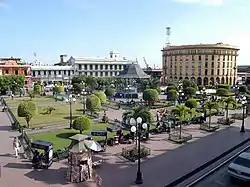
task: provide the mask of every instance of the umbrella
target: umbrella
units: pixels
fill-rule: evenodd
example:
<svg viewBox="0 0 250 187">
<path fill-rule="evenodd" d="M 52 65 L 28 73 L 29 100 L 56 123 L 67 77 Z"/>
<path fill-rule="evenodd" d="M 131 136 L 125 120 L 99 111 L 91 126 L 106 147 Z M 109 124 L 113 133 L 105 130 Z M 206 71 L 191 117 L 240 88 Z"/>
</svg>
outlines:
<svg viewBox="0 0 250 187">
<path fill-rule="evenodd" d="M 97 142 L 93 140 L 84 140 L 84 143 L 86 147 L 94 151 L 99 152 L 97 151 L 102 151 L 103 149 L 101 145 Z"/>
</svg>

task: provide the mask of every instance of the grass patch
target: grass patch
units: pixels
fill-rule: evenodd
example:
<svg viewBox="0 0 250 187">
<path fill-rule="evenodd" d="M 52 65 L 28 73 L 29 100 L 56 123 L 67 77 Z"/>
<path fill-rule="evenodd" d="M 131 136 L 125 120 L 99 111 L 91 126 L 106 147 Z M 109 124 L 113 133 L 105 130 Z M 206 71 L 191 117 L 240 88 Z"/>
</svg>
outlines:
<svg viewBox="0 0 250 187">
<path fill-rule="evenodd" d="M 16 107 L 23 101 L 30 101 L 30 98 L 28 97 L 17 97 L 19 98 L 14 98 L 13 100 L 10 98 L 5 98 L 5 100 L 8 106 L 11 107 Z M 32 99 L 32 101 L 36 103 L 38 105 L 44 103 L 54 102 L 55 104 L 55 98 L 54 100 L 53 96 L 48 96 L 44 97 L 37 97 Z"/>
<path fill-rule="evenodd" d="M 44 114 L 44 108 L 45 110 L 46 106 L 38 106 L 38 114 L 32 118 L 30 127 L 36 127 L 47 126 L 56 125 L 65 124 L 65 125 L 69 123 L 69 104 L 63 103 L 61 104 L 53 105 L 49 105 L 47 106 L 51 106 L 56 109 L 50 114 Z M 82 104 L 80 103 L 74 103 L 76 104 L 72 104 L 72 108 L 73 120 L 78 117 L 82 115 Z M 12 110 L 14 114 L 17 118 L 21 125 L 26 125 L 26 121 L 23 119 L 25 118 L 17 117 L 17 109 L 12 109 Z"/>
<path fill-rule="evenodd" d="M 62 149 L 69 146 L 71 142 L 72 141 L 68 138 L 76 134 L 79 134 L 79 131 L 72 129 L 59 129 L 61 130 L 56 130 L 54 131 L 41 133 L 33 134 L 28 135 L 29 137 L 32 141 L 37 140 L 43 140 L 51 142 L 54 144 L 54 148 L 55 150 Z M 111 124 L 107 123 L 93 123 L 91 129 L 83 132 L 83 134 L 90 135 L 92 130 L 106 130 L 106 126 L 107 127 Z M 105 138 L 106 137 L 101 137 L 97 136 L 92 138 L 95 140 L 101 140 Z M 115 132 L 108 132 L 108 137 L 111 137 L 115 135 Z M 129 132 L 127 131 L 123 132 L 125 133 Z"/>
</svg>

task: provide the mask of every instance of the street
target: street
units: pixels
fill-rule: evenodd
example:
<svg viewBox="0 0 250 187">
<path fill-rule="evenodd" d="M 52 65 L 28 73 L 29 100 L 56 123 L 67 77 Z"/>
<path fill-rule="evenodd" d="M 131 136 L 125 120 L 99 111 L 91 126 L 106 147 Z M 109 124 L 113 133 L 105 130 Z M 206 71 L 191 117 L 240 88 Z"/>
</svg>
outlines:
<svg viewBox="0 0 250 187">
<path fill-rule="evenodd" d="M 206 178 L 197 184 L 193 186 L 196 187 L 248 187 L 250 186 L 250 182 L 244 182 L 237 179 L 231 178 L 227 172 L 227 168 L 228 166 L 231 162 L 221 168 L 211 175 Z M 250 152 L 250 149 L 249 149 L 245 152 Z"/>
</svg>

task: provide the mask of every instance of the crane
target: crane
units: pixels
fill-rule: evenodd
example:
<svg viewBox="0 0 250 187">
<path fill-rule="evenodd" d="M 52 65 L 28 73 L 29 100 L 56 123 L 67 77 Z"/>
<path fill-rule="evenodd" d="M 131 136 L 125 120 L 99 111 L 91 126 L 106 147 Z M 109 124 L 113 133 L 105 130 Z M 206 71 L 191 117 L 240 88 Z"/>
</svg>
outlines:
<svg viewBox="0 0 250 187">
<path fill-rule="evenodd" d="M 146 66 L 146 69 L 150 68 L 149 67 L 149 65 L 146 60 L 144 56 L 143 59 Z"/>
</svg>

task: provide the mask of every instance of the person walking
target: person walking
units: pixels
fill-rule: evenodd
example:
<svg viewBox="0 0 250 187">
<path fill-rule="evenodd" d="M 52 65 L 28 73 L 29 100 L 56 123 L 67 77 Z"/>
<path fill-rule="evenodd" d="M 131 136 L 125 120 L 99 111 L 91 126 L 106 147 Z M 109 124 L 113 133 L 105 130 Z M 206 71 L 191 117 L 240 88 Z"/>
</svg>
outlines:
<svg viewBox="0 0 250 187">
<path fill-rule="evenodd" d="M 16 137 L 15 136 L 13 143 L 13 148 L 15 152 L 15 157 L 16 159 L 19 155 L 21 144 L 18 138 Z"/>
</svg>

